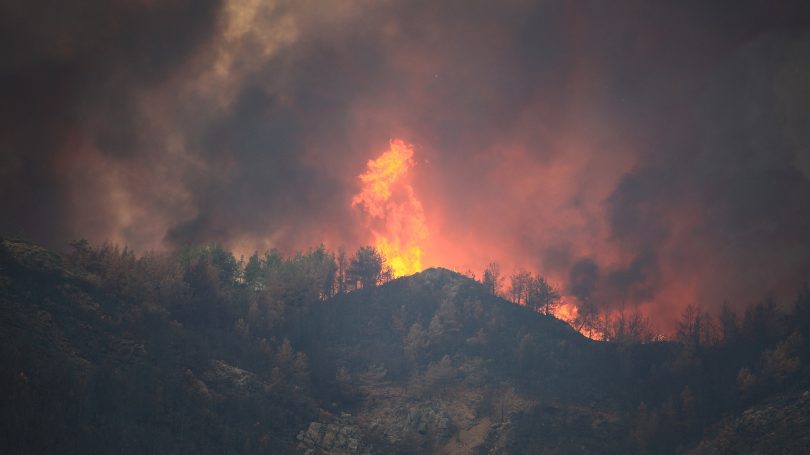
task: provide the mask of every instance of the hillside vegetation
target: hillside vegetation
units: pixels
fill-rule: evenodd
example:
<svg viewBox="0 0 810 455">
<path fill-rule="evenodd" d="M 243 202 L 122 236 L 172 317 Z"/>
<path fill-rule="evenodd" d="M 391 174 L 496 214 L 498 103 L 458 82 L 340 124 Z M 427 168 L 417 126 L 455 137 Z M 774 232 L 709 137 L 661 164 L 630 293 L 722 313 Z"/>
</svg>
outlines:
<svg viewBox="0 0 810 455">
<path fill-rule="evenodd" d="M 605 342 L 589 340 L 558 319 L 501 299 L 476 280 L 441 268 L 394 280 L 360 273 L 379 260 L 367 249 L 350 260 L 319 248 L 287 258 L 274 252 L 240 261 L 219 247 L 189 248 L 180 252 L 137 255 L 126 249 L 75 242 L 71 253 L 60 255 L 24 241 L 3 238 L 0 248 L 0 450 L 5 453 L 325 453 L 340 454 L 436 453 L 461 454 L 554 453 L 803 453 L 810 449 L 810 391 L 810 295 L 804 291 L 791 303 L 762 302 L 739 315 L 729 312 L 722 321 L 722 337 L 707 341 L 694 315 L 685 315 L 681 342 Z"/>
</svg>

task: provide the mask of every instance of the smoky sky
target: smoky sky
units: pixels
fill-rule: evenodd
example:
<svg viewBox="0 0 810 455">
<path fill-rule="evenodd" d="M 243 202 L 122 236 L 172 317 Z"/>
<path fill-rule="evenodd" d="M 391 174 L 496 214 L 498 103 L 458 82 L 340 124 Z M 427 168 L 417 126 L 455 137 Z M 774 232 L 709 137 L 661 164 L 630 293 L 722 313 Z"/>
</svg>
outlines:
<svg viewBox="0 0 810 455">
<path fill-rule="evenodd" d="M 123 243 L 144 251 L 215 241 L 242 252 L 271 248 L 292 251 L 321 243 L 352 248 L 371 241 L 360 214 L 349 205 L 366 161 L 380 154 L 392 137 L 415 145 L 414 189 L 424 206 L 430 234 L 424 250 L 427 264 L 479 270 L 494 259 L 507 271 L 523 267 L 543 274 L 574 298 L 585 296 L 604 305 L 639 305 L 659 320 L 672 319 L 689 302 L 713 308 L 724 302 L 746 304 L 769 295 L 788 296 L 810 276 L 810 70 L 810 7 L 803 1 L 668 2 L 630 1 L 507 1 L 503 2 L 184 0 L 3 3 L 0 7 L 0 196 L 3 204 L 0 230 L 60 248 L 74 238 Z"/>
</svg>

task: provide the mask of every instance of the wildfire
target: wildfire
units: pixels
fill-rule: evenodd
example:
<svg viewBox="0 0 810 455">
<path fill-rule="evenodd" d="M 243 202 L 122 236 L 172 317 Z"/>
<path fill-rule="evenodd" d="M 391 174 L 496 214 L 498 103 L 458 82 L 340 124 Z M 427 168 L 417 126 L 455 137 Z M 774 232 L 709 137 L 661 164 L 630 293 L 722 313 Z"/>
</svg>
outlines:
<svg viewBox="0 0 810 455">
<path fill-rule="evenodd" d="M 558 307 L 555 313 L 556 317 L 572 325 L 576 319 L 578 315 L 578 311 L 576 306 L 570 303 L 565 302 Z"/>
<path fill-rule="evenodd" d="M 388 150 L 375 159 L 368 161 L 366 171 L 358 177 L 362 184 L 362 190 L 352 198 L 352 206 L 360 207 L 368 217 L 376 248 L 380 251 L 395 277 L 411 274 L 421 271 L 422 250 L 420 244 L 428 235 L 423 208 L 410 183 L 409 172 L 413 165 L 413 146 L 399 139 L 391 139 Z"/>
</svg>

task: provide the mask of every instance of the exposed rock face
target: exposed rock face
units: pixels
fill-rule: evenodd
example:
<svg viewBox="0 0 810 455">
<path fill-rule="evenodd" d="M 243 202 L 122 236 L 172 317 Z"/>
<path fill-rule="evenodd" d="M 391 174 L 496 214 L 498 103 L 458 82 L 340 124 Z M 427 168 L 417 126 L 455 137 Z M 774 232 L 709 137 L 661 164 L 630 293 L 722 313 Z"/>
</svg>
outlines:
<svg viewBox="0 0 810 455">
<path fill-rule="evenodd" d="M 269 389 L 269 386 L 253 373 L 231 365 L 221 360 L 215 360 L 211 362 L 210 369 L 204 372 L 202 379 L 204 381 L 202 385 L 206 385 L 212 386 L 217 390 L 229 396 L 238 396 L 248 399 L 256 394 L 266 393 Z M 196 387 L 200 388 L 199 383 Z"/>
<path fill-rule="evenodd" d="M 297 437 L 299 443 L 297 447 L 299 453 L 307 455 L 352 455 L 371 454 L 371 448 L 364 440 L 363 432 L 359 426 L 351 423 L 350 419 L 344 417 L 335 422 L 329 423 L 312 422 L 305 431 L 301 431 Z"/>
<path fill-rule="evenodd" d="M 810 426 L 810 391 L 805 391 L 800 394 L 781 397 L 766 404 L 747 409 L 736 418 L 727 422 L 720 427 L 715 437 L 705 440 L 688 453 L 694 455 L 727 453 L 794 454 L 810 453 L 810 436 L 807 431 Z"/>
<path fill-rule="evenodd" d="M 298 434 L 298 450 L 300 454 L 345 454 L 388 453 L 392 450 L 407 449 L 417 450 L 423 453 L 435 453 L 456 455 L 477 453 L 500 454 L 510 453 L 513 428 L 510 420 L 515 414 L 529 410 L 535 403 L 523 399 L 511 389 L 503 389 L 496 391 L 498 412 L 490 416 L 494 398 L 487 398 L 477 389 L 457 387 L 441 396 L 431 399 L 414 400 L 406 389 L 394 387 L 364 388 L 367 400 L 354 417 L 346 414 L 331 422 L 312 422 L 306 429 Z"/>
<path fill-rule="evenodd" d="M 395 444 L 405 440 L 415 433 L 423 437 L 441 439 L 448 437 L 454 432 L 454 424 L 443 403 L 435 401 L 433 402 L 424 402 L 402 403 L 380 409 L 376 413 L 375 419 L 371 425 L 371 429 L 380 431 L 391 442 Z"/>
</svg>

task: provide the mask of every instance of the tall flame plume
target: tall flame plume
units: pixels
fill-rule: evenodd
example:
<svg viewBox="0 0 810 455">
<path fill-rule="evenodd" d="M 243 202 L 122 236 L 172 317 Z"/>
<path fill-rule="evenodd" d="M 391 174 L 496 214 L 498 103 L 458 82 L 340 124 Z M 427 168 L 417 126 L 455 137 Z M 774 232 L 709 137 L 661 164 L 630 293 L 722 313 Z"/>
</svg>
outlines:
<svg viewBox="0 0 810 455">
<path fill-rule="evenodd" d="M 410 171 L 414 165 L 413 157 L 414 151 L 413 146 L 399 139 L 391 139 L 388 150 L 375 159 L 368 161 L 366 171 L 358 177 L 362 184 L 362 190 L 352 198 L 352 206 L 361 208 L 367 217 L 376 247 L 384 257 L 387 265 L 395 277 L 412 274 L 422 270 L 422 249 L 419 245 L 429 236 L 423 208 L 410 182 Z"/>
</svg>

